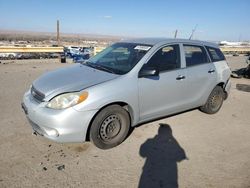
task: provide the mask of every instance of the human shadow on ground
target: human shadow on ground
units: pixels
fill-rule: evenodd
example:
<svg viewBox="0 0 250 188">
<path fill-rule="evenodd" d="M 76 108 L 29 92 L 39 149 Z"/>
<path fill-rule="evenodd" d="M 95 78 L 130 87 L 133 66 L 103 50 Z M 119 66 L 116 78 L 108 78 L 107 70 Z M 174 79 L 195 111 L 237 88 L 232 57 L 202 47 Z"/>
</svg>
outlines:
<svg viewBox="0 0 250 188">
<path fill-rule="evenodd" d="M 140 179 L 139 184 L 139 188 L 156 188 L 160 187 L 167 188 L 178 188 L 178 175 L 177 162 L 181 162 L 182 160 L 187 159 L 184 149 L 180 146 L 172 134 L 172 130 L 170 126 L 166 124 L 160 124 L 159 130 L 157 135 L 153 138 L 149 139 L 141 145 L 140 152 L 139 152 L 142 157 L 146 159 Z"/>
</svg>

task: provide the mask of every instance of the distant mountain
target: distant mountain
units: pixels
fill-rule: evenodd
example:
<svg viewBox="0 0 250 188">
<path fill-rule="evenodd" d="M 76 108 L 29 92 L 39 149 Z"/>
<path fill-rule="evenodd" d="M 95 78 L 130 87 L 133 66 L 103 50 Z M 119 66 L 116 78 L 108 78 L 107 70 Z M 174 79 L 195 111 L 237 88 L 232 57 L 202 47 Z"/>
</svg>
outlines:
<svg viewBox="0 0 250 188">
<path fill-rule="evenodd" d="M 42 40 L 52 40 L 56 38 L 56 32 L 36 32 L 32 31 L 12 30 L 1 30 L 0 28 L 0 40 L 4 40 L 6 38 L 7 40 L 11 39 L 16 40 L 28 40 L 26 39 L 32 40 L 32 38 L 36 40 L 37 40 L 40 38 Z M 60 33 L 60 37 L 63 41 L 63 39 L 73 38 L 71 39 L 90 40 L 98 40 L 103 41 L 107 40 L 112 41 L 116 41 L 121 39 L 125 37 L 120 36 L 102 35 L 98 34 L 94 34 L 76 33 Z"/>
</svg>

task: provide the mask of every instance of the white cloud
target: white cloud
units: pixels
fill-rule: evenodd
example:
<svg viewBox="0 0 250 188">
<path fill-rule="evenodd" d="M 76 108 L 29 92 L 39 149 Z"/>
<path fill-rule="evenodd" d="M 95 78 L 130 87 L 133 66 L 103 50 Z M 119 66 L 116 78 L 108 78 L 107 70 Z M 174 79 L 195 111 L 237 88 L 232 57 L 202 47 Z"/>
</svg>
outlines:
<svg viewBox="0 0 250 188">
<path fill-rule="evenodd" d="M 107 19 L 111 19 L 113 17 L 109 15 L 105 15 L 107 16 L 103 16 L 103 18 Z"/>
</svg>

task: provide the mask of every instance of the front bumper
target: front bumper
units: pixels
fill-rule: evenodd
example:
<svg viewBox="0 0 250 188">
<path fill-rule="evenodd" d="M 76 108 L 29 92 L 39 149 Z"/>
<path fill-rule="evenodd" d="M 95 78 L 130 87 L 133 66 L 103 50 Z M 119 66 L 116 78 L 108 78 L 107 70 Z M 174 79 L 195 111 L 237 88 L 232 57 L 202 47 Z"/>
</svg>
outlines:
<svg viewBox="0 0 250 188">
<path fill-rule="evenodd" d="M 44 106 L 48 103 L 46 102 L 38 103 L 28 91 L 24 96 L 23 99 L 22 107 L 34 131 L 39 134 L 51 140 L 58 142 L 81 142 L 86 141 L 86 136 L 88 127 L 92 118 L 96 114 L 97 110 L 85 111 L 78 111 L 71 107 L 63 110 L 58 110 L 50 109 Z"/>
</svg>

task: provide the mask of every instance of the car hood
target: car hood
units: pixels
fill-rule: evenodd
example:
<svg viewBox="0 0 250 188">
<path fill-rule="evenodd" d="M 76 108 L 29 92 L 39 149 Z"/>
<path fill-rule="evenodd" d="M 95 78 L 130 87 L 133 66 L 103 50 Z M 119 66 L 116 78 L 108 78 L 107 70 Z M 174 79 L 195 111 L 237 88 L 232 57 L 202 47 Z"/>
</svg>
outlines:
<svg viewBox="0 0 250 188">
<path fill-rule="evenodd" d="M 81 64 L 76 64 L 69 67 L 61 68 L 44 74 L 33 82 L 32 87 L 38 92 L 44 96 L 44 100 L 47 101 L 54 97 L 55 96 L 61 93 L 71 92 L 83 90 L 84 89 L 119 77 L 119 75 L 114 74 L 95 69 Z"/>
</svg>

